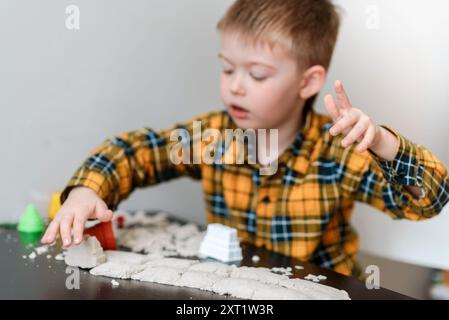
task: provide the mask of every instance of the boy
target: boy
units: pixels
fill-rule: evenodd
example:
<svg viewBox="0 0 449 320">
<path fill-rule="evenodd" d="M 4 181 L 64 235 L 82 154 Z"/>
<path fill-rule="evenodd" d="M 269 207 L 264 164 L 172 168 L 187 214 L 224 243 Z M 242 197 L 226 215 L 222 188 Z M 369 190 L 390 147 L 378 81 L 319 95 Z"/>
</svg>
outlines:
<svg viewBox="0 0 449 320">
<path fill-rule="evenodd" d="M 422 220 L 437 215 L 449 199 L 449 176 L 442 163 L 426 149 L 409 141 L 392 129 L 377 125 L 361 110 L 353 108 L 340 81 L 335 82 L 336 100 L 329 94 L 323 99 L 330 117 L 315 113 L 311 106 L 323 86 L 338 33 L 339 19 L 336 9 L 329 0 L 236 0 L 218 24 L 221 38 L 220 59 L 223 65 L 221 80 L 221 98 L 227 110 L 206 114 L 171 129 L 156 132 L 148 128 L 127 133 L 107 141 L 93 152 L 71 179 L 62 195 L 63 206 L 44 234 L 43 243 L 52 243 L 59 230 L 64 244 L 68 246 L 81 241 L 85 220 L 95 218 L 105 222 L 111 219 L 112 211 L 134 188 L 152 185 L 185 175 L 202 180 L 205 197 L 208 221 L 226 224 L 237 228 L 241 239 L 277 252 L 311 262 L 347 275 L 360 275 L 355 258 L 358 248 L 358 237 L 349 224 L 354 201 L 363 201 L 398 219 Z M 195 123 L 200 123 L 202 128 L 222 133 L 227 129 L 277 129 L 277 144 L 270 145 L 270 158 L 262 157 L 264 147 L 257 143 L 257 163 L 238 163 L 177 161 L 171 152 L 178 141 L 170 138 L 174 129 L 182 130 L 191 137 L 184 146 L 193 151 L 207 144 L 194 131 Z M 239 141 L 223 146 L 222 152 L 214 155 L 218 159 L 229 150 L 240 150 Z M 261 174 L 262 170 L 274 163 L 278 165 L 272 174 Z M 258 132 L 257 141 L 262 141 Z"/>
</svg>

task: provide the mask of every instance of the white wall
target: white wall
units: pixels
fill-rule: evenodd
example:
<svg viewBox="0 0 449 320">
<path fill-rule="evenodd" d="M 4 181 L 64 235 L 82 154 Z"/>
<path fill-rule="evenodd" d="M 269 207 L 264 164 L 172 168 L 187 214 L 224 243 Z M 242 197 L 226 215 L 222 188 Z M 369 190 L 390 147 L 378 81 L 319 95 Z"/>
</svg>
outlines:
<svg viewBox="0 0 449 320">
<path fill-rule="evenodd" d="M 76 0 L 69 1 L 53 0 L 2 0 L 0 4 L 0 134 L 2 140 L 0 202 L 0 221 L 15 221 L 20 215 L 28 202 L 34 202 L 45 213 L 51 192 L 61 189 L 92 148 L 99 144 L 108 136 L 146 126 L 158 129 L 170 126 L 176 121 L 184 121 L 210 109 L 222 108 L 219 96 L 218 38 L 215 29 L 215 24 L 227 6 L 227 1 L 185 0 L 162 1 Z M 204 209 L 200 184 L 185 180 L 134 193 L 121 207 L 130 209 L 162 208 L 198 221 L 205 221 Z M 65 8 L 70 4 L 78 5 L 80 10 L 80 30 L 67 30 Z"/>
<path fill-rule="evenodd" d="M 176 121 L 186 120 L 205 111 L 222 107 L 218 89 L 218 39 L 214 26 L 231 1 L 185 0 L 164 1 L 160 0 L 89 0 L 2 0 L 0 4 L 0 135 L 2 139 L 0 201 L 0 221 L 15 221 L 28 203 L 33 201 L 45 213 L 50 193 L 63 187 L 73 172 L 90 150 L 108 136 L 144 126 L 157 129 L 169 126 Z M 394 127 L 411 139 L 426 146 L 447 163 L 449 159 L 448 120 L 449 93 L 446 88 L 449 78 L 449 28 L 446 20 L 449 4 L 446 0 L 397 0 L 391 1 L 339 0 L 346 12 L 340 38 L 325 93 L 329 92 L 332 81 L 338 78 L 344 81 L 355 105 L 362 108 L 380 122 Z M 449 256 L 444 249 L 448 239 L 449 218 L 447 214 L 423 223 L 393 222 L 373 209 L 359 205 L 354 216 L 354 222 L 361 235 L 362 249 L 372 254 L 436 266 L 449 266 Z M 200 185 L 187 179 L 177 181 L 134 193 L 121 207 L 125 209 L 161 208 L 197 222 L 205 222 L 204 209 Z M 65 26 L 65 7 L 70 4 L 78 5 L 81 12 L 80 30 L 70 31 Z M 379 29 L 369 29 L 372 17 L 376 10 L 380 12 Z M 370 5 L 376 5 L 375 10 L 367 12 Z M 317 109 L 324 110 L 320 99 Z"/>
</svg>

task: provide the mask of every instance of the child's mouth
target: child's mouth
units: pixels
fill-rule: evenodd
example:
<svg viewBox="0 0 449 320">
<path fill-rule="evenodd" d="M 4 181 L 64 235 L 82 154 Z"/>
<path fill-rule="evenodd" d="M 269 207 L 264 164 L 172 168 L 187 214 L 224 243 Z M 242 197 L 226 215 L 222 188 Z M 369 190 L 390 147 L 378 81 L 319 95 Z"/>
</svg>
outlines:
<svg viewBox="0 0 449 320">
<path fill-rule="evenodd" d="M 230 111 L 232 115 L 234 118 L 243 119 L 247 118 L 249 114 L 249 111 L 239 106 L 235 105 L 230 105 Z"/>
</svg>

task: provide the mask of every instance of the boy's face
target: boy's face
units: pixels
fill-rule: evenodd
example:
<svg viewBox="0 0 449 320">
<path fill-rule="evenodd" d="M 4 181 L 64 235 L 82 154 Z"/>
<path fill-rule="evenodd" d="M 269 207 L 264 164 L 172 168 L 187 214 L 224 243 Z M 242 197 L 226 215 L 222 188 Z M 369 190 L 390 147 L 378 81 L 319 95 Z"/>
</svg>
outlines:
<svg viewBox="0 0 449 320">
<path fill-rule="evenodd" d="M 221 38 L 221 49 L 219 55 L 222 65 L 220 88 L 221 98 L 235 123 L 242 129 L 279 129 L 290 123 L 298 121 L 303 108 L 303 104 L 299 94 L 301 78 L 296 62 L 287 51 L 280 46 L 276 46 L 272 49 L 268 46 L 253 46 L 247 45 L 232 34 L 222 33 Z"/>
</svg>

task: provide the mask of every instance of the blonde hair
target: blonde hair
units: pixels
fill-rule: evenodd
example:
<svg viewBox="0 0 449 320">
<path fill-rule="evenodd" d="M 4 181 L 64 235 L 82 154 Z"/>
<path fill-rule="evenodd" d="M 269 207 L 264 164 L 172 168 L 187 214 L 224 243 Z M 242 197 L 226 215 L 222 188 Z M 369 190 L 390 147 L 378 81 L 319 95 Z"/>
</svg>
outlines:
<svg viewBox="0 0 449 320">
<path fill-rule="evenodd" d="M 247 43 L 254 45 L 267 44 L 272 48 L 276 45 L 280 45 L 289 51 L 297 62 L 298 71 L 306 69 L 314 65 L 320 65 L 328 69 L 331 61 L 332 55 L 337 39 L 340 22 L 340 17 L 336 7 L 330 0 L 236 0 L 217 24 L 217 29 L 221 32 L 232 32 Z M 314 96 L 308 102 L 310 109 L 315 98 Z"/>
</svg>

